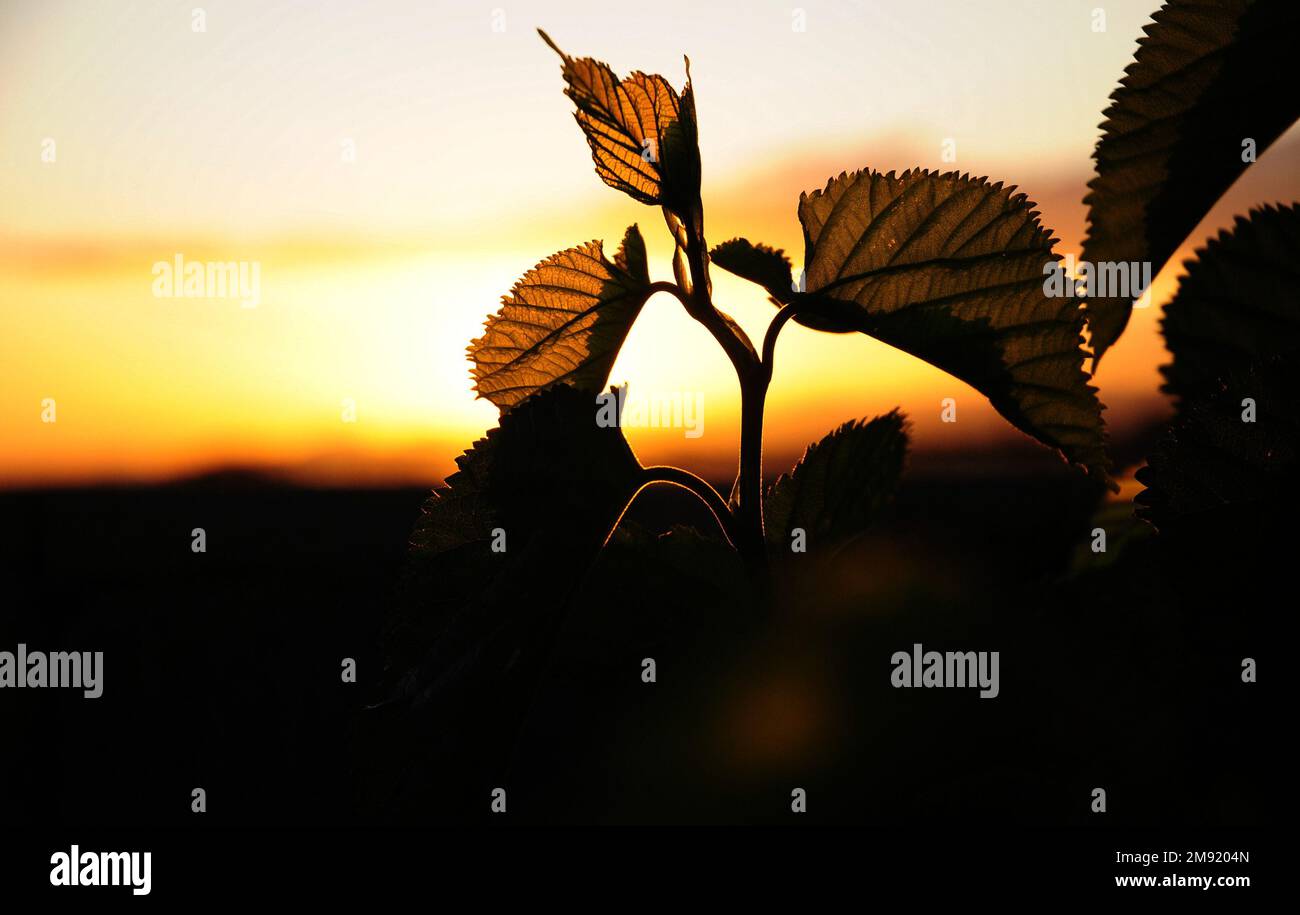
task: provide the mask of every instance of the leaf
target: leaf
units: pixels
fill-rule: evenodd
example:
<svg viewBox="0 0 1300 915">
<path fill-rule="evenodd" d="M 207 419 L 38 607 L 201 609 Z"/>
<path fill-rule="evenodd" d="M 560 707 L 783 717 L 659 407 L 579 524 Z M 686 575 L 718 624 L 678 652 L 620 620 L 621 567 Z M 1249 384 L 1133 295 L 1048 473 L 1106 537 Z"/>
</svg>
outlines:
<svg viewBox="0 0 1300 915">
<path fill-rule="evenodd" d="M 476 392 L 505 411 L 546 387 L 563 383 L 593 394 L 603 390 L 616 357 L 650 292 L 644 243 L 636 225 L 629 227 L 613 264 L 604 257 L 602 242 L 595 241 L 554 254 L 529 271 L 503 299 L 500 311 L 488 319 L 483 336 L 471 342 L 469 349 Z"/>
<path fill-rule="evenodd" d="M 1089 263 L 1150 262 L 1156 274 L 1219 197 L 1248 166 L 1243 160 L 1243 140 L 1253 139 L 1260 154 L 1300 116 L 1300 94 L 1276 91 L 1275 82 L 1289 71 L 1295 36 L 1300 29 L 1300 5 L 1291 0 L 1172 0 L 1156 12 L 1104 115 L 1103 135 L 1096 148 L 1097 174 L 1084 201 L 1089 207 L 1090 228 L 1081 256 Z M 1118 339 L 1130 317 L 1133 299 L 1125 297 L 1090 297 L 1085 304 L 1096 361 Z"/>
<path fill-rule="evenodd" d="M 768 490 L 765 503 L 767 538 L 772 545 L 788 545 L 794 528 L 803 528 L 812 544 L 825 544 L 851 537 L 865 529 L 896 490 L 908 444 L 905 416 L 896 410 L 870 421 L 856 420 L 845 423 L 810 447 L 790 473 L 781 475 Z"/>
<path fill-rule="evenodd" d="M 1045 269 L 1059 258 L 1051 251 L 1054 241 L 1023 194 L 964 175 L 913 170 L 898 176 L 865 170 L 833 178 L 824 190 L 802 195 L 798 209 L 805 236 L 806 293 L 789 297 L 803 308 L 796 320 L 819 329 L 861 331 L 927 361 L 978 389 L 1009 422 L 1105 481 L 1108 474 L 1100 404 L 1082 369 L 1081 314 L 1072 298 L 1049 298 L 1044 291 Z"/>
<path fill-rule="evenodd" d="M 562 57 L 566 93 L 578 109 L 574 115 L 588 140 L 597 172 L 607 185 L 620 190 L 642 203 L 665 206 L 688 222 L 699 205 L 701 172 L 695 107 L 687 60 L 687 83 L 681 97 L 662 76 L 636 72 L 620 81 L 608 65 L 590 58 L 574 59 L 559 49 L 546 33 L 538 29 L 542 39 Z"/>
<path fill-rule="evenodd" d="M 744 238 L 735 238 L 717 246 L 709 253 L 712 262 L 734 274 L 764 287 L 778 303 L 788 301 L 792 293 L 792 264 L 783 251 L 760 243 L 756 245 Z"/>
<path fill-rule="evenodd" d="M 1239 216 L 1232 231 L 1224 230 L 1187 262 L 1187 272 L 1181 279 L 1177 294 L 1166 307 L 1162 327 L 1173 362 L 1161 368 L 1166 378 L 1165 390 L 1185 402 L 1217 393 L 1222 378 L 1244 371 L 1256 362 L 1300 348 L 1300 208 L 1294 206 L 1266 206 L 1252 211 L 1248 218 Z"/>
<path fill-rule="evenodd" d="M 597 550 L 639 484 L 642 469 L 619 429 L 597 425 L 595 399 L 564 384 L 538 394 L 502 416 L 500 424 L 457 459 L 458 471 L 447 478 L 445 488 L 433 492 L 425 504 L 411 539 L 412 566 L 437 567 L 448 554 L 467 547 L 479 548 L 501 572 L 531 548 L 563 541 L 580 568 L 580 554 Z M 506 551 L 494 555 L 490 549 L 496 528 L 506 532 Z M 567 562 L 557 580 L 570 581 L 576 570 Z"/>
<path fill-rule="evenodd" d="M 1135 477 L 1148 488 L 1134 499 L 1138 514 L 1163 532 L 1187 524 L 1199 525 L 1205 536 L 1229 535 L 1228 527 L 1216 528 L 1215 519 L 1233 519 L 1233 527 L 1273 528 L 1262 520 L 1275 514 L 1285 518 L 1288 528 L 1293 524 L 1297 490 L 1297 444 L 1300 440 L 1300 397 L 1295 380 L 1300 361 L 1294 353 L 1267 359 L 1227 376 L 1213 393 L 1185 399 L 1170 430 Z M 1243 422 L 1244 398 L 1255 401 L 1255 422 Z"/>
<path fill-rule="evenodd" d="M 458 459 L 459 471 L 429 497 L 413 534 L 404 597 L 384 627 L 385 679 L 391 704 L 419 714 L 419 725 L 403 725 L 423 734 L 416 754 L 466 754 L 476 762 L 501 763 L 547 659 L 560 622 L 586 572 L 642 480 L 640 466 L 618 428 L 597 426 L 593 397 L 562 384 L 538 394 L 501 416 L 500 425 Z M 493 550 L 498 530 L 505 533 L 504 551 Z"/>
<path fill-rule="evenodd" d="M 792 275 L 792 266 L 784 251 L 760 243 L 755 245 L 742 237 L 720 244 L 710 255 L 724 269 L 764 287 L 774 305 L 781 306 L 802 298 L 796 290 Z M 798 323 L 816 330 L 833 333 L 849 333 L 857 330 L 857 321 L 852 308 L 845 313 L 828 300 L 818 303 L 815 311 L 808 307 L 793 318 Z"/>
</svg>

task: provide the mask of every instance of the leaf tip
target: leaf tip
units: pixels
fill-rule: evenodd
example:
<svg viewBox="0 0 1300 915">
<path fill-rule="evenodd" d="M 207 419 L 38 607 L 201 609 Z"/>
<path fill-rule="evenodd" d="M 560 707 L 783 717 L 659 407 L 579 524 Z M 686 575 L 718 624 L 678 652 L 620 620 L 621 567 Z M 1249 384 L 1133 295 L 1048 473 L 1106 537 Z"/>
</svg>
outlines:
<svg viewBox="0 0 1300 915">
<path fill-rule="evenodd" d="M 542 40 L 564 60 L 568 60 L 568 55 L 560 49 L 556 43 L 551 38 L 542 28 L 538 27 L 537 31 Z"/>
</svg>

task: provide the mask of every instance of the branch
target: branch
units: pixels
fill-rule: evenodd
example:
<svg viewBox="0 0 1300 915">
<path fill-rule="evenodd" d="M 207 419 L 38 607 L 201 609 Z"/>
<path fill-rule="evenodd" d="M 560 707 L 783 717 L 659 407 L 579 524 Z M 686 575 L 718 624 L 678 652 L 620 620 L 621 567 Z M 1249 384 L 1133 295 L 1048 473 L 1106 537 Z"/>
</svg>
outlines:
<svg viewBox="0 0 1300 915">
<path fill-rule="evenodd" d="M 711 332 L 733 364 L 742 395 L 742 424 L 738 474 L 732 491 L 738 496 L 735 514 L 710 486 L 707 493 L 697 490 L 695 483 L 680 479 L 667 480 L 690 489 L 707 502 L 732 544 L 741 554 L 750 568 L 761 572 L 767 562 L 763 532 L 762 477 L 761 469 L 763 409 L 768 384 L 763 363 L 753 344 L 740 326 L 712 304 L 707 248 L 704 237 L 702 205 L 698 204 L 685 219 L 665 208 L 665 220 L 676 242 L 674 271 L 679 283 L 672 290 L 688 313 Z M 680 263 L 684 256 L 685 270 Z"/>
<path fill-rule="evenodd" d="M 658 483 L 673 485 L 693 493 L 710 509 L 724 536 L 732 547 L 736 547 L 737 537 L 733 527 L 734 519 L 725 501 L 721 496 L 708 482 L 688 471 L 672 466 L 662 465 L 644 468 L 641 484 L 636 493 L 651 485 Z"/>
<path fill-rule="evenodd" d="M 666 223 L 674 238 L 677 253 L 684 256 L 689 277 L 679 277 L 679 285 L 673 291 L 689 315 L 702 324 L 711 332 L 731 361 L 741 383 L 758 369 L 759 357 L 754 345 L 736 322 L 717 310 L 711 300 L 711 286 L 707 264 L 707 247 L 703 236 L 702 213 L 698 214 L 696 220 L 686 222 L 665 208 L 664 213 Z"/>
<path fill-rule="evenodd" d="M 777 339 L 781 330 L 788 321 L 795 316 L 798 309 L 797 303 L 789 303 L 781 307 L 773 318 L 765 334 L 763 345 L 762 362 L 765 377 L 770 381 L 772 376 L 774 355 Z"/>
<path fill-rule="evenodd" d="M 650 284 L 648 288 L 648 295 L 652 295 L 659 292 L 665 292 L 672 295 L 685 305 L 686 301 L 685 292 L 675 283 L 664 281 L 658 281 Z"/>
</svg>

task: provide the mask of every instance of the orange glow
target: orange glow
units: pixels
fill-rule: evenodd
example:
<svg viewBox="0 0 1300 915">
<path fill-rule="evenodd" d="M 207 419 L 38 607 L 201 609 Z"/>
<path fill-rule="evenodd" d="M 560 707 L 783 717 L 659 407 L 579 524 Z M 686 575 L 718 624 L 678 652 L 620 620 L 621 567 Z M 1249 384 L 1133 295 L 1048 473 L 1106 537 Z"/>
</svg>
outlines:
<svg viewBox="0 0 1300 915">
<path fill-rule="evenodd" d="M 7 104 L 0 131 L 7 148 L 26 151 L 0 178 L 0 303 L 6 323 L 0 343 L 0 486 L 108 479 L 158 479 L 237 465 L 267 469 L 320 483 L 436 481 L 452 470 L 455 456 L 495 423 L 496 410 L 472 395 L 464 349 L 517 277 L 548 254 L 599 236 L 610 254 L 628 223 L 639 222 L 647 239 L 653 280 L 671 280 L 668 239 L 659 214 L 600 187 L 560 89 L 558 62 L 530 31 L 538 23 L 574 52 L 605 57 L 621 72 L 641 66 L 682 81 L 680 52 L 691 53 L 700 117 L 707 233 L 714 244 L 739 234 L 784 248 L 798 267 L 802 253 L 796 198 L 844 168 L 955 168 L 1021 185 L 1062 240 L 1057 250 L 1079 252 L 1084 229 L 1083 197 L 1098 114 L 1133 48 L 1143 13 L 1116 12 L 1104 38 L 1068 19 L 1083 7 L 1066 3 L 1037 19 L 983 14 L 968 22 L 964 4 L 950 4 L 955 20 L 917 45 L 907 3 L 891 12 L 812 10 L 808 36 L 790 37 L 788 22 L 731 22 L 683 3 L 702 23 L 684 47 L 670 29 L 644 31 L 633 6 L 603 5 L 599 25 L 578 7 L 491 34 L 486 11 L 413 15 L 397 23 L 360 18 L 343 3 L 266 12 L 244 2 L 212 14 L 209 35 L 189 33 L 189 4 L 117 22 L 109 12 L 23 11 L 23 29 L 5 28 L 0 52 Z M 975 449 L 1020 437 L 973 390 L 911 357 L 858 335 L 826 336 L 790 324 L 782 336 L 767 414 L 768 473 L 781 472 L 805 446 L 845 420 L 904 408 L 919 450 Z M 703 394 L 706 433 L 690 439 L 679 429 L 630 429 L 627 435 L 645 463 L 676 461 L 721 476 L 734 464 L 740 401 L 731 368 L 708 334 L 662 294 L 648 303 L 610 377 L 642 392 Z M 1161 412 L 1159 312 L 1190 249 L 1254 203 L 1295 197 L 1298 179 L 1285 165 L 1300 138 L 1293 130 L 1218 205 L 1155 284 L 1151 307 L 1140 311 L 1096 378 L 1114 435 L 1127 433 Z M 151 265 L 181 252 L 187 261 L 258 262 L 261 302 L 245 309 L 237 298 L 156 298 Z M 1050 44 L 1052 89 L 1018 87 L 1022 68 L 969 52 L 971 30 L 1009 22 Z M 761 291 L 717 270 L 714 297 L 759 342 L 773 309 Z M 844 94 L 814 87 L 875 72 L 878 93 L 850 112 Z M 887 54 L 928 55 L 924 79 L 891 82 Z M 940 138 L 958 134 L 958 162 L 939 162 Z M 938 421 L 944 397 L 958 399 L 958 423 Z M 339 138 L 356 138 L 357 161 L 340 161 Z M 45 137 L 58 140 L 57 162 L 39 159 Z M 54 399 L 57 422 L 41 422 L 44 400 Z M 297 55 L 277 66 L 286 45 Z"/>
</svg>

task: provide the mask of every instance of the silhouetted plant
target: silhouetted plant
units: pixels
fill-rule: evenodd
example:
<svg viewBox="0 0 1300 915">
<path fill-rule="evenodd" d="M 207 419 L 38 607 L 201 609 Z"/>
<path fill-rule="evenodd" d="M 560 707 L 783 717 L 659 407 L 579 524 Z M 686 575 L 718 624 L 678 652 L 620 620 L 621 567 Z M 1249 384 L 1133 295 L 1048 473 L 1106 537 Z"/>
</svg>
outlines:
<svg viewBox="0 0 1300 915">
<path fill-rule="evenodd" d="M 1196 252 L 1161 324 L 1173 362 L 1164 368 L 1164 391 L 1176 398 L 1176 414 L 1166 437 L 1137 476 L 1149 488 L 1137 498 L 1139 515 L 1162 528 L 1220 509 L 1273 511 L 1293 498 L 1300 411 L 1293 376 L 1300 342 L 1300 218 L 1294 205 L 1257 208 Z M 1097 171 L 1087 198 L 1090 227 L 1083 254 L 1084 261 L 1150 262 L 1157 273 L 1233 181 L 1300 116 L 1300 94 L 1275 92 L 1273 65 L 1285 60 L 1300 23 L 1300 7 L 1287 0 L 1228 0 L 1214 4 L 1174 0 L 1157 11 L 1107 111 L 1096 153 Z M 1132 310 L 1132 297 L 1096 296 L 1084 300 L 1097 360 L 1124 330 Z"/>
<path fill-rule="evenodd" d="M 937 366 L 981 392 L 1007 420 L 1101 482 L 1110 483 L 1101 405 L 1083 367 L 1085 318 L 1099 358 L 1124 329 L 1133 299 L 1049 297 L 1043 280 L 1060 256 L 1026 196 L 980 177 L 924 171 L 842 173 L 797 202 L 805 239 L 804 274 L 797 283 L 785 253 L 740 237 L 710 248 L 706 241 L 695 106 L 690 77 L 680 95 L 662 76 L 635 73 L 621 81 L 603 62 L 569 57 L 543 36 L 561 56 L 566 89 L 601 180 L 644 204 L 659 207 L 674 243 L 673 282 L 651 282 L 641 230 L 630 226 L 611 261 L 596 240 L 553 254 L 520 278 L 469 350 L 477 392 L 501 408 L 500 424 L 457 460 L 459 469 L 430 497 L 413 537 L 408 601 L 385 628 L 391 698 L 422 710 L 419 753 L 468 752 L 482 761 L 505 749 L 571 599 L 632 501 L 645 486 L 670 483 L 696 494 L 753 573 L 800 528 L 814 551 L 860 533 L 896 487 L 908 443 L 901 413 L 845 423 L 810 447 L 795 468 L 764 488 L 762 461 L 763 414 L 779 334 L 789 321 L 823 332 L 868 334 Z M 1160 9 L 1107 112 L 1091 190 L 1086 261 L 1152 261 L 1157 270 L 1242 168 L 1242 137 L 1262 151 L 1297 115 L 1294 95 L 1276 106 L 1263 100 L 1264 64 L 1296 33 L 1297 7 L 1283 0 L 1234 0 L 1214 6 L 1177 0 Z M 1181 407 L 1170 438 L 1139 477 L 1152 488 L 1142 500 L 1156 522 L 1215 503 L 1266 500 L 1283 482 L 1293 490 L 1296 416 L 1291 377 L 1297 333 L 1297 210 L 1286 207 L 1260 210 L 1204 250 L 1169 309 L 1165 325 L 1175 363 L 1165 373 Z M 641 466 L 617 427 L 597 424 L 597 403 L 619 350 L 649 296 L 669 293 L 717 340 L 736 372 L 742 395 L 739 469 L 728 497 L 685 469 Z M 714 302 L 709 268 L 714 264 L 764 288 L 777 310 L 759 346 Z M 660 556 L 707 555 L 708 568 L 690 574 L 737 580 L 695 531 L 674 529 Z M 1254 390 L 1272 419 L 1266 426 L 1225 425 L 1243 389 Z"/>
<path fill-rule="evenodd" d="M 1103 134 L 1094 154 L 1098 169 L 1084 202 L 1089 205 L 1089 232 L 1081 258 L 1091 263 L 1149 261 L 1157 272 L 1233 181 L 1300 116 L 1300 94 L 1278 90 L 1278 72 L 1291 53 L 1300 20 L 1300 8 L 1290 0 L 1223 0 L 1213 3 L 1173 0 L 1154 13 L 1134 58 L 1104 114 Z M 1133 298 L 1098 295 L 1085 304 L 1096 360 L 1121 336 L 1131 313 Z"/>
<path fill-rule="evenodd" d="M 794 472 L 765 493 L 762 470 L 763 412 L 779 333 L 789 319 L 825 332 L 863 332 L 914 354 L 976 387 L 1014 425 L 1105 480 L 1101 408 L 1082 368 L 1082 315 L 1075 301 L 1048 297 L 1043 290 L 1044 267 L 1054 262 L 1053 241 L 1024 195 L 981 178 L 919 170 L 885 175 L 865 170 L 832 178 L 825 188 L 802 196 L 797 207 L 807 243 L 803 283 L 794 283 L 789 259 L 780 251 L 740 238 L 707 248 L 694 98 L 690 80 L 680 94 L 661 76 L 636 73 L 620 81 L 605 63 L 564 55 L 543 32 L 543 37 L 561 56 L 566 89 L 602 180 L 644 204 L 660 207 L 675 244 L 673 282 L 650 283 L 643 240 L 637 225 L 629 228 L 612 262 L 595 241 L 550 256 L 519 281 L 469 350 L 477 391 L 507 413 L 519 411 L 542 392 L 563 385 L 593 396 L 603 389 L 620 347 L 649 295 L 668 292 L 715 337 L 736 370 L 742 393 L 740 467 L 727 500 L 706 482 L 677 468 L 643 468 L 627 483 L 629 501 L 643 484 L 670 483 L 690 489 L 712 509 L 727 536 L 752 565 L 761 565 L 765 552 L 765 502 L 776 502 L 783 530 L 794 517 L 812 538 L 835 529 L 840 536 L 855 534 L 870 513 L 859 509 L 889 494 L 900 468 L 906 433 L 901 416 L 846 424 L 815 445 Z M 778 309 L 759 348 L 713 300 L 709 265 L 716 264 L 765 288 Z"/>
</svg>

